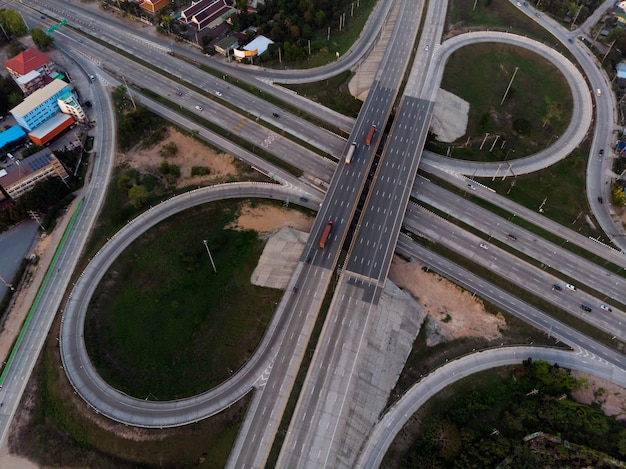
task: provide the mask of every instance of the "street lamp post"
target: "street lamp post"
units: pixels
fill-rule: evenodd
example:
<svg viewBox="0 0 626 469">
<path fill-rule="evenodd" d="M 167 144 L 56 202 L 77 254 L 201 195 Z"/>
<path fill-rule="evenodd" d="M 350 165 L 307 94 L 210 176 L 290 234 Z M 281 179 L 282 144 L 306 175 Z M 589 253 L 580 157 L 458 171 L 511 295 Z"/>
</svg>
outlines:
<svg viewBox="0 0 626 469">
<path fill-rule="evenodd" d="M 207 251 L 209 258 L 213 267 L 215 274 L 217 271 L 216 272 L 216 267 L 215 265 L 209 249 L 208 247 L 207 240 L 203 240 L 203 242 Z"/>
</svg>

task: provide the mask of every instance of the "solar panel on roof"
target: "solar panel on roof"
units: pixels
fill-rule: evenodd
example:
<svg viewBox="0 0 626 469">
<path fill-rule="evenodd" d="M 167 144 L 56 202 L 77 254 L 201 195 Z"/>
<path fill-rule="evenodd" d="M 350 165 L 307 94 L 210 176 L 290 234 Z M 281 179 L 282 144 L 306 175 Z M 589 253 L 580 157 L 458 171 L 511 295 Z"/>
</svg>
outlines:
<svg viewBox="0 0 626 469">
<path fill-rule="evenodd" d="M 36 171 L 46 166 L 50 161 L 49 155 L 43 155 L 34 159 L 34 160 L 28 163 L 33 171 Z"/>
</svg>

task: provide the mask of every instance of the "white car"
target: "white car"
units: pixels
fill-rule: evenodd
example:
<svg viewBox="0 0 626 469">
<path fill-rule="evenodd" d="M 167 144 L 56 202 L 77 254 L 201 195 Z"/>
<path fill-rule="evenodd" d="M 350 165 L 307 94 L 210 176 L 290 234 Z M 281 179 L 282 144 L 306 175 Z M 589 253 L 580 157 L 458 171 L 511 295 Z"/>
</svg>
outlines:
<svg viewBox="0 0 626 469">
<path fill-rule="evenodd" d="M 219 91 L 216 91 L 215 94 L 219 97 L 223 96 L 221 95 L 223 94 Z"/>
<path fill-rule="evenodd" d="M 470 189 L 475 191 L 476 190 L 476 186 L 473 184 L 468 184 L 468 186 Z"/>
<path fill-rule="evenodd" d="M 602 304 L 601 303 L 600 308 L 603 310 L 608 312 L 612 312 L 612 310 L 608 305 Z"/>
<path fill-rule="evenodd" d="M 566 288 L 567 288 L 572 291 L 576 291 L 577 290 L 575 285 L 568 283 L 565 284 Z"/>
<path fill-rule="evenodd" d="M 489 245 L 485 243 L 481 243 L 479 244 L 480 248 L 487 250 L 489 249 Z"/>
<path fill-rule="evenodd" d="M 202 111 L 203 109 L 200 105 L 196 105 L 195 108 L 197 111 Z"/>
<path fill-rule="evenodd" d="M 426 45 L 425 47 L 425 51 L 429 51 L 429 45 Z"/>
</svg>

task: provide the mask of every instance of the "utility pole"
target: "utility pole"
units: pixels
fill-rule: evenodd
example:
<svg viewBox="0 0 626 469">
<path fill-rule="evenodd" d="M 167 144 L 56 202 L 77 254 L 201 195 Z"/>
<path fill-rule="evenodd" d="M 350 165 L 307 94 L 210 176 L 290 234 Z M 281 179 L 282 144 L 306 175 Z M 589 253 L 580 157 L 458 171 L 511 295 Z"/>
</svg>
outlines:
<svg viewBox="0 0 626 469">
<path fill-rule="evenodd" d="M 517 72 L 518 72 L 518 67 L 516 67 L 514 73 L 506 90 L 500 104 L 501 105 L 503 104 L 506 97 L 509 91 Z"/>
<path fill-rule="evenodd" d="M 134 108 L 134 110 L 136 110 L 136 106 L 133 98 L 132 93 L 129 87 L 128 86 L 124 76 L 122 76 L 124 83 L 125 86 L 127 90 L 132 103 Z"/>
<path fill-rule="evenodd" d="M 612 49 L 613 45 L 615 44 L 615 40 L 610 44 L 609 48 L 603 57 L 602 61 L 601 62 L 602 64 Z"/>
<path fill-rule="evenodd" d="M 42 231 L 46 232 L 46 231 L 41 222 L 38 215 L 35 211 L 31 210 L 29 210 L 28 213 L 29 216 L 38 224 Z"/>
<path fill-rule="evenodd" d="M 215 274 L 217 271 L 216 272 L 216 267 L 215 265 L 209 249 L 208 247 L 207 240 L 203 240 L 203 242 L 207 251 L 209 258 L 213 267 Z"/>
<path fill-rule="evenodd" d="M 572 22 L 571 30 L 574 30 L 575 28 L 575 23 L 579 15 L 581 10 L 582 10 L 583 4 L 581 4 Z"/>
</svg>

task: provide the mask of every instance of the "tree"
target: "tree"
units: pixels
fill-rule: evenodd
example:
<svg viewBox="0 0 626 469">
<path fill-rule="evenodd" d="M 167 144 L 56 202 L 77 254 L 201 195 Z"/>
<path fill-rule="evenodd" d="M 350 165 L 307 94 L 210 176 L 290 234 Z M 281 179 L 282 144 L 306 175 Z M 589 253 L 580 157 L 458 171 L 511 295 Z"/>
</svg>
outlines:
<svg viewBox="0 0 626 469">
<path fill-rule="evenodd" d="M 178 148 L 175 142 L 169 142 L 161 148 L 160 152 L 159 152 L 161 156 L 165 157 L 174 156 L 178 153 Z"/>
<path fill-rule="evenodd" d="M 54 42 L 54 38 L 50 35 L 46 34 L 45 32 L 38 28 L 31 28 L 31 37 L 33 41 L 37 48 L 43 51 L 47 50 Z"/>
<path fill-rule="evenodd" d="M 545 127 L 553 120 L 557 121 L 557 122 L 561 120 L 562 114 L 562 110 L 559 102 L 553 101 L 548 97 L 545 98 L 546 106 L 546 113 L 543 120 L 543 127 Z"/>
<path fill-rule="evenodd" d="M 624 192 L 624 188 L 618 185 L 619 184 L 614 184 L 613 188 L 612 189 L 612 201 L 615 206 L 622 207 L 626 204 L 626 196 Z"/>
<path fill-rule="evenodd" d="M 144 204 L 148 198 L 148 191 L 146 187 L 142 185 L 136 185 L 131 187 L 128 191 L 129 202 L 136 208 L 140 208 Z"/>
<path fill-rule="evenodd" d="M 26 35 L 28 30 L 22 17 L 17 11 L 6 9 L 0 10 L 0 25 L 5 36 L 14 37 L 20 37 Z"/>
</svg>

